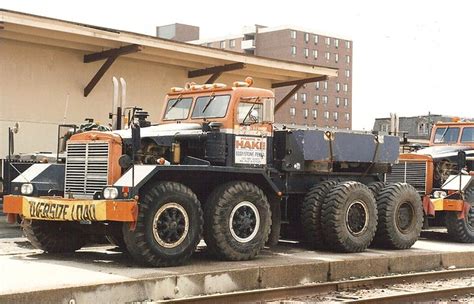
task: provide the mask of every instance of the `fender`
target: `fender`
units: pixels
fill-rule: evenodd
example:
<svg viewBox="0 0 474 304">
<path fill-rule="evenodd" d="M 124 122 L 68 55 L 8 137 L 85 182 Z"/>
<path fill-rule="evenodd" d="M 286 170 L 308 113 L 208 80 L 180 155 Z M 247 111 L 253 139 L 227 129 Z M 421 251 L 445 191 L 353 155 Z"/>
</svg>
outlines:
<svg viewBox="0 0 474 304">
<path fill-rule="evenodd" d="M 262 168 L 251 168 L 229 167 L 217 166 L 195 165 L 135 165 L 130 168 L 115 182 L 113 186 L 118 187 L 129 187 L 134 195 L 137 195 L 140 189 L 152 178 L 162 176 L 165 178 L 166 174 L 178 172 L 185 174 L 213 173 L 234 175 L 237 174 L 257 176 L 261 178 L 265 181 L 266 186 L 276 194 L 281 193 L 283 188 L 283 184 L 279 178 L 275 178 L 270 170 Z"/>
</svg>

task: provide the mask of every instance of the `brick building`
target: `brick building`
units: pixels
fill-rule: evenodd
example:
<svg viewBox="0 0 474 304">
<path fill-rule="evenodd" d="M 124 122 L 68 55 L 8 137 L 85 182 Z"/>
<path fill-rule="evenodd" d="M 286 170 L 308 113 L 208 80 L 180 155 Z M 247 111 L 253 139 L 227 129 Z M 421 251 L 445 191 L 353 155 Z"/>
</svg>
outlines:
<svg viewBox="0 0 474 304">
<path fill-rule="evenodd" d="M 352 41 L 321 34 L 294 27 L 276 27 L 272 28 L 258 25 L 244 29 L 243 34 L 221 38 L 192 41 L 202 45 L 265 57 L 325 67 L 338 68 L 340 76 L 322 82 L 306 84 L 274 114 L 277 122 L 292 125 L 330 127 L 344 129 L 351 129 L 352 123 L 352 51 L 353 45 Z M 279 88 L 275 90 L 277 102 L 283 98 L 292 88 Z"/>
</svg>

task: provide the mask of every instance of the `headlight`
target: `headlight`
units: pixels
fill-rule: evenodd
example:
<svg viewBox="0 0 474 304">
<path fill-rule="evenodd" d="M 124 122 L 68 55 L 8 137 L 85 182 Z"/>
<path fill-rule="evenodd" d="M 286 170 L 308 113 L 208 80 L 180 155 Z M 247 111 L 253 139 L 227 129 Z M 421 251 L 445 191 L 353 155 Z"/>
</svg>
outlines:
<svg viewBox="0 0 474 304">
<path fill-rule="evenodd" d="M 117 188 L 113 187 L 106 187 L 103 192 L 103 197 L 106 199 L 113 199 L 117 198 L 119 193 Z"/>
<path fill-rule="evenodd" d="M 30 183 L 26 183 L 21 186 L 21 193 L 24 195 L 30 195 L 32 194 L 34 189 L 32 184 Z"/>
<path fill-rule="evenodd" d="M 433 194 L 434 198 L 445 198 L 447 195 L 448 194 L 444 191 L 435 191 Z"/>
</svg>

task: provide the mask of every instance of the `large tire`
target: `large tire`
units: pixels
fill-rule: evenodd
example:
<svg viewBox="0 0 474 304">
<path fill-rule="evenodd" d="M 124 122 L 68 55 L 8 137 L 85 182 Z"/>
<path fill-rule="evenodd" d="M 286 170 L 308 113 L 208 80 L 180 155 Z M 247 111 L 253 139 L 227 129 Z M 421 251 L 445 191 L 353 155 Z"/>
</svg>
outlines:
<svg viewBox="0 0 474 304">
<path fill-rule="evenodd" d="M 22 225 L 24 233 L 27 238 L 34 247 L 49 253 L 68 253 L 73 252 L 83 247 L 88 241 L 87 235 L 82 231 L 76 227 L 73 226 L 78 224 L 71 222 L 52 221 L 32 220 L 24 220 Z"/>
<path fill-rule="evenodd" d="M 271 213 L 268 201 L 263 191 L 255 185 L 251 183 L 242 181 L 236 181 L 227 183 L 215 189 L 208 199 L 204 207 L 205 225 L 204 239 L 210 253 L 220 259 L 227 260 L 248 260 L 254 258 L 264 246 L 267 241 L 270 232 L 271 222 Z"/>
<path fill-rule="evenodd" d="M 321 212 L 325 197 L 334 186 L 337 185 L 337 181 L 331 180 L 333 181 L 324 181 L 312 187 L 305 197 L 301 207 L 301 220 L 303 231 L 303 241 L 313 248 L 316 249 L 320 249 L 324 248 L 324 244 L 323 231 L 321 225 Z"/>
<path fill-rule="evenodd" d="M 419 194 L 413 186 L 405 183 L 395 183 L 386 187 L 381 190 L 376 198 L 378 210 L 378 223 L 376 235 L 374 241 L 374 245 L 381 247 L 393 249 L 406 249 L 411 247 L 418 239 L 422 229 L 423 223 L 423 207 Z"/>
<path fill-rule="evenodd" d="M 458 212 L 446 212 L 446 225 L 449 236 L 454 240 L 458 242 L 467 243 L 474 243 L 474 186 L 470 186 L 465 193 L 465 199 L 471 206 L 469 213 L 465 215 L 464 219 L 458 219 Z"/>
<path fill-rule="evenodd" d="M 145 188 L 140 197 L 138 218 L 135 228 L 132 232 L 129 225 L 123 225 L 124 240 L 129 252 L 136 261 L 142 264 L 158 267 L 163 267 L 181 265 L 192 255 L 201 239 L 203 224 L 203 218 L 201 206 L 196 196 L 189 188 L 182 184 L 174 182 L 160 182 Z"/>
<path fill-rule="evenodd" d="M 379 182 L 374 182 L 370 183 L 367 185 L 370 191 L 371 191 L 375 198 L 377 198 L 381 190 L 387 186 L 387 183 L 378 181 Z"/>
<path fill-rule="evenodd" d="M 326 244 L 333 249 L 342 252 L 360 252 L 365 250 L 371 243 L 375 234 L 377 223 L 377 209 L 374 196 L 366 186 L 358 182 L 351 181 L 347 182 L 343 182 L 332 188 L 326 197 L 322 209 L 322 228 Z"/>
</svg>

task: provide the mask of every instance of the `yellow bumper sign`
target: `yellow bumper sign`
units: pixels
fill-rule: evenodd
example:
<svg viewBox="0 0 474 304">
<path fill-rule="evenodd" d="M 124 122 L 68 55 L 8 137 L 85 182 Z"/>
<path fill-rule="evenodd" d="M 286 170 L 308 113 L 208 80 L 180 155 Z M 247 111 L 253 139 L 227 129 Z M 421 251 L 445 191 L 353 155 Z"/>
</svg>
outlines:
<svg viewBox="0 0 474 304">
<path fill-rule="evenodd" d="M 51 198 L 43 198 L 23 197 L 22 212 L 25 218 L 29 219 L 48 220 L 71 221 L 79 221 L 83 220 L 92 221 L 102 221 L 106 220 L 106 202 L 104 201 L 83 200 L 79 201 L 70 201 Z"/>
</svg>

